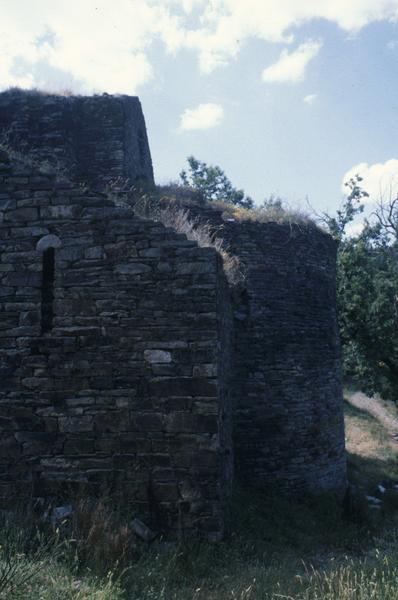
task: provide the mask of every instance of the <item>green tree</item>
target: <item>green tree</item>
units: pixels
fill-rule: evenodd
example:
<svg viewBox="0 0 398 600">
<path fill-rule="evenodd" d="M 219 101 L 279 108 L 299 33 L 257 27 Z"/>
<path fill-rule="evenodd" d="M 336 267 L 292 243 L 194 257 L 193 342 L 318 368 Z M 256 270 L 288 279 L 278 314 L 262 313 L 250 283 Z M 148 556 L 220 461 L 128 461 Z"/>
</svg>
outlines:
<svg viewBox="0 0 398 600">
<path fill-rule="evenodd" d="M 254 203 L 250 197 L 246 196 L 243 190 L 236 189 L 219 166 L 209 165 L 206 163 L 198 160 L 192 156 L 187 157 L 188 167 L 188 171 L 184 170 L 180 172 L 180 177 L 183 184 L 194 188 L 200 191 L 205 199 L 209 201 L 218 200 L 227 202 L 250 209 L 253 207 Z"/>
<path fill-rule="evenodd" d="M 342 206 L 337 211 L 336 216 L 331 216 L 327 213 L 323 213 L 320 218 L 321 220 L 327 227 L 332 236 L 336 238 L 337 240 L 342 241 L 346 234 L 346 227 L 358 214 L 362 213 L 364 209 L 364 205 L 362 204 L 363 198 L 370 196 L 361 186 L 362 178 L 358 175 L 356 175 L 343 185 L 348 188 L 349 192 Z"/>
<path fill-rule="evenodd" d="M 343 354 L 345 375 L 357 381 L 365 392 L 372 394 L 378 391 L 385 399 L 392 399 L 398 402 L 398 199 L 380 202 L 372 216 L 372 226 L 366 219 L 363 231 L 355 237 L 347 237 L 346 226 L 363 208 L 362 199 L 368 195 L 360 186 L 361 179 L 357 176 L 347 184 L 350 190 L 347 200 L 336 216 L 325 218 L 331 232 L 339 241 L 337 280 L 337 290 L 339 317 Z"/>
<path fill-rule="evenodd" d="M 389 247 L 381 247 L 375 244 L 375 233 L 369 228 L 356 238 L 347 240 L 342 244 L 339 252 L 337 285 L 341 335 L 343 347 L 345 374 L 359 382 L 364 390 L 370 393 L 379 392 L 384 398 L 398 401 L 398 275 L 397 262 L 398 256 L 396 244 Z"/>
</svg>

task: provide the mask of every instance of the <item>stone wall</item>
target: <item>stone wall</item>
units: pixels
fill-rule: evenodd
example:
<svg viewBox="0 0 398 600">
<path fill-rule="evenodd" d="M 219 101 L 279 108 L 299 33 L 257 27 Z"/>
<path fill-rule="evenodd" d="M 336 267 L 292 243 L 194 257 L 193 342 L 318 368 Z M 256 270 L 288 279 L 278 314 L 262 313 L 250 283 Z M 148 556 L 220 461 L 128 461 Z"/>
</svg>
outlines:
<svg viewBox="0 0 398 600">
<path fill-rule="evenodd" d="M 159 529 L 184 528 L 217 540 L 222 534 L 224 505 L 231 478 L 230 402 L 228 381 L 231 326 L 228 291 L 220 261 L 214 249 L 203 249 L 160 224 L 134 217 L 129 210 L 115 208 L 102 194 L 88 192 L 22 165 L 10 162 L 4 152 L 0 156 L 0 381 L 0 498 L 4 507 L 28 496 L 53 498 L 82 488 L 93 493 L 110 490 L 124 495 L 138 513 Z"/>
<path fill-rule="evenodd" d="M 307 492 L 317 493 L 331 491 L 343 492 L 346 484 L 346 466 L 340 353 L 335 294 L 335 274 L 336 244 L 331 238 L 314 227 L 247 222 L 227 224 L 223 231 L 232 251 L 236 252 L 247 267 L 246 288 L 235 310 L 236 334 L 235 354 L 238 392 L 235 422 L 235 448 L 238 472 L 242 478 L 270 483 L 290 493 Z"/>
<path fill-rule="evenodd" d="M 117 207 L 101 190 L 113 178 L 154 181 L 144 123 L 138 98 L 101 96 L 68 98 L 13 91 L 0 94 L 0 128 L 13 152 L 0 151 L 0 501 L 4 506 L 28 496 L 50 498 L 72 493 L 83 486 L 87 492 L 124 494 L 135 510 L 158 529 L 182 529 L 216 539 L 222 535 L 224 505 L 231 489 L 233 456 L 240 479 L 269 485 L 290 494 L 343 491 L 346 481 L 342 389 L 335 295 L 336 243 L 312 224 L 284 224 L 238 221 L 196 196 L 181 197 L 178 204 L 200 222 L 211 224 L 234 256 L 238 256 L 245 274 L 244 282 L 234 287 L 227 284 L 220 259 L 213 248 L 203 248 L 157 222 L 147 195 L 140 210 L 149 210 L 153 217 L 139 218 L 129 209 Z M 70 180 L 37 169 L 39 162 L 53 159 Z M 116 203 L 125 204 L 129 196 L 121 192 Z M 29 152 L 28 160 L 19 161 L 18 152 Z"/>
<path fill-rule="evenodd" d="M 192 219 L 211 224 L 231 254 L 239 257 L 245 274 L 244 284 L 234 294 L 234 357 L 232 390 L 235 399 L 234 414 L 234 447 L 236 471 L 239 478 L 256 483 L 265 483 L 290 494 L 301 493 L 343 492 L 346 485 L 346 468 L 340 347 L 335 294 L 336 266 L 336 242 L 313 224 L 282 224 L 251 221 L 234 221 L 230 214 L 223 215 L 220 209 L 192 198 L 188 201 L 179 201 L 182 208 L 190 211 Z"/>
<path fill-rule="evenodd" d="M 74 180 L 87 182 L 92 189 L 103 189 L 107 182 L 120 178 L 134 181 L 138 180 L 153 183 L 153 172 L 150 152 L 141 105 L 137 97 L 104 95 L 98 96 L 73 96 L 67 97 L 15 90 L 0 93 L 0 124 L 1 142 L 39 162 L 57 166 L 58 170 L 63 171 Z"/>
</svg>

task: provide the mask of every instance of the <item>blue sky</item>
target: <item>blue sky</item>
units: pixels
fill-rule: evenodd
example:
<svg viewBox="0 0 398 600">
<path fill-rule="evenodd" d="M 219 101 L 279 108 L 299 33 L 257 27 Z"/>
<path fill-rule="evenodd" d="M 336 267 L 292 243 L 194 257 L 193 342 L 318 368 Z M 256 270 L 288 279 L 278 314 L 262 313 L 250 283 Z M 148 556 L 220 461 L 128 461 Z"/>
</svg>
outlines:
<svg viewBox="0 0 398 600">
<path fill-rule="evenodd" d="M 137 94 L 141 99 L 146 119 L 156 179 L 161 183 L 177 179 L 189 153 L 209 163 L 220 165 L 236 187 L 241 187 L 259 203 L 271 194 L 281 195 L 293 206 L 300 204 L 305 208 L 307 200 L 318 211 L 336 209 L 342 197 L 342 181 L 352 173 L 361 172 L 372 200 L 377 200 L 380 194 L 394 193 L 398 177 L 397 129 L 398 125 L 398 0 L 113 0 L 82 0 L 78 3 L 62 0 L 0 0 L 0 89 L 12 86 L 37 87 L 59 92 L 67 88 L 77 93 L 103 92 Z"/>
</svg>

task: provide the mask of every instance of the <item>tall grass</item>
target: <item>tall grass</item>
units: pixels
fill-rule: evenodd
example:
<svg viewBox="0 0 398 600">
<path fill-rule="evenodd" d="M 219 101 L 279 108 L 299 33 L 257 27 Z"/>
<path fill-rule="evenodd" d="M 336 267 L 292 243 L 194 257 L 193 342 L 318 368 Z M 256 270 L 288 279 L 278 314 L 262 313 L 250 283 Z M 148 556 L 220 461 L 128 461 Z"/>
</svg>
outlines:
<svg viewBox="0 0 398 600">
<path fill-rule="evenodd" d="M 244 280 L 244 270 L 239 258 L 231 254 L 227 249 L 224 240 L 217 236 L 217 233 L 209 223 L 200 223 L 197 219 L 193 219 L 190 215 L 188 210 L 185 210 L 176 206 L 170 206 L 160 210 L 159 219 L 165 226 L 173 228 L 177 232 L 186 235 L 187 239 L 194 241 L 201 247 L 210 247 L 215 249 L 221 257 L 225 274 L 230 284 L 235 285 Z"/>
<path fill-rule="evenodd" d="M 104 500 L 96 501 L 79 497 L 74 505 L 73 516 L 58 522 L 53 521 L 51 508 L 40 514 L 18 508 L 15 512 L 6 513 L 0 520 L 0 600 L 46 600 L 51 598 L 63 600 L 91 598 L 101 600 L 118 600 L 122 598 L 122 591 L 118 582 L 126 565 L 131 559 L 136 547 L 136 541 L 133 534 L 117 513 L 111 509 Z"/>
<path fill-rule="evenodd" d="M 221 211 L 224 218 L 231 218 L 237 221 L 253 221 L 261 223 L 271 223 L 294 225 L 302 226 L 306 228 L 311 227 L 316 228 L 317 226 L 309 214 L 304 211 L 297 209 L 292 209 L 286 205 L 280 206 L 277 204 L 271 204 L 264 206 L 257 206 L 252 209 L 248 209 L 229 203 L 221 201 L 213 201 L 208 204 Z"/>
<path fill-rule="evenodd" d="M 1 522 L 0 563 L 0 598 L 9 598 L 18 596 L 26 587 L 43 569 L 50 551 L 56 553 L 57 547 L 53 536 L 44 537 L 39 530 L 32 528 L 28 522 L 16 523 L 14 519 L 6 518 Z"/>
<path fill-rule="evenodd" d="M 276 490 L 253 488 L 243 485 L 235 490 L 227 520 L 225 540 L 217 544 L 194 541 L 178 543 L 160 539 L 149 545 L 137 541 L 129 526 L 132 516 L 127 506 L 118 510 L 109 499 L 95 501 L 82 497 L 76 500 L 72 517 L 52 526 L 51 522 L 19 517 L 0 521 L 0 600 L 294 600 L 398 600 L 398 509 L 396 505 L 379 512 L 364 511 L 360 518 L 344 512 L 340 501 L 332 496 L 283 499 Z M 348 405 L 347 410 L 349 444 L 357 442 L 357 467 L 362 470 L 358 485 L 371 486 L 385 476 L 387 463 L 390 476 L 398 479 L 398 447 L 391 446 L 388 454 L 380 453 L 383 445 L 390 443 L 389 430 L 374 415 L 357 406 Z M 362 432 L 369 437 L 365 445 Z"/>
<path fill-rule="evenodd" d="M 204 200 L 200 191 L 192 187 L 184 185 L 178 182 L 171 182 L 167 185 L 157 186 L 157 191 L 160 197 L 172 203 L 176 203 L 182 206 L 188 207 L 194 205 L 202 204 L 208 208 L 213 208 L 222 212 L 222 217 L 226 219 L 233 219 L 237 221 L 255 221 L 265 223 L 272 222 L 280 224 L 293 224 L 305 226 L 318 227 L 309 213 L 299 208 L 292 208 L 284 201 L 273 195 L 261 205 L 256 205 L 250 209 L 222 200 Z"/>
<path fill-rule="evenodd" d="M 0 530 L 0 600 L 49 600 L 58 598 L 64 600 L 82 600 L 88 598 L 100 600 L 122 600 L 121 591 L 111 574 L 97 579 L 91 574 L 83 578 L 78 577 L 78 568 L 65 558 L 65 551 L 69 544 L 69 540 L 62 540 L 59 530 L 48 526 L 40 521 L 35 521 L 32 514 L 19 512 L 1 519 Z"/>
<path fill-rule="evenodd" d="M 298 578 L 298 587 L 304 588 L 294 596 L 286 596 L 286 598 L 306 600 L 398 600 L 398 573 L 397 556 L 391 557 L 379 555 L 374 563 L 358 562 L 351 559 L 347 563 L 329 571 L 320 571 L 310 568 L 304 576 Z"/>
<path fill-rule="evenodd" d="M 107 503 L 81 499 L 72 519 L 61 523 L 55 529 L 41 523 L 10 529 L 0 528 L 0 579 L 3 565 L 15 565 L 12 575 L 0 593 L 0 599 L 37 600 L 190 600 L 275 600 L 283 598 L 293 600 L 398 600 L 398 543 L 393 531 L 397 521 L 391 519 L 383 524 L 382 535 L 375 536 L 376 530 L 371 522 L 359 525 L 346 519 L 338 501 L 332 497 L 285 499 L 266 490 L 250 489 L 246 487 L 235 492 L 229 516 L 225 541 L 218 544 L 191 541 L 174 545 L 161 540 L 149 547 L 138 544 L 131 534 L 123 535 L 130 528 Z"/>
<path fill-rule="evenodd" d="M 100 499 L 95 501 L 89 498 L 80 497 L 75 504 L 71 519 L 65 523 L 64 537 L 72 547 L 75 560 L 81 565 L 89 568 L 93 572 L 97 574 L 104 574 L 110 569 L 117 571 L 124 568 L 133 559 L 138 547 L 138 542 L 128 523 L 111 505 L 109 500 Z"/>
</svg>

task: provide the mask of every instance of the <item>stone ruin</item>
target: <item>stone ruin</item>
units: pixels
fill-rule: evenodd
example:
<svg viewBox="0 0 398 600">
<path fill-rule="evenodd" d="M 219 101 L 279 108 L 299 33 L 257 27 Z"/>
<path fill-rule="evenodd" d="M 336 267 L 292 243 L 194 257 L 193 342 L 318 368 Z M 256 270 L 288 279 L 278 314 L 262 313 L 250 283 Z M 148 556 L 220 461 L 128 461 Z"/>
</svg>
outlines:
<svg viewBox="0 0 398 600">
<path fill-rule="evenodd" d="M 0 94 L 0 132 L 4 135 L 0 159 L 0 504 L 4 507 L 36 498 L 51 500 L 79 493 L 111 493 L 130 502 L 136 514 L 158 530 L 178 530 L 216 540 L 222 537 L 225 511 L 233 477 L 290 494 L 344 492 L 346 481 L 341 370 L 335 295 L 336 243 L 324 232 L 313 226 L 224 220 L 222 210 L 202 202 L 188 202 L 192 217 L 214 225 L 245 269 L 245 282 L 236 289 L 226 281 L 221 259 L 213 248 L 203 248 L 155 220 L 136 216 L 130 208 L 115 205 L 106 190 L 107 182 L 120 178 L 153 184 L 153 173 L 144 120 L 138 98 L 123 96 L 63 97 L 13 90 Z"/>
</svg>

